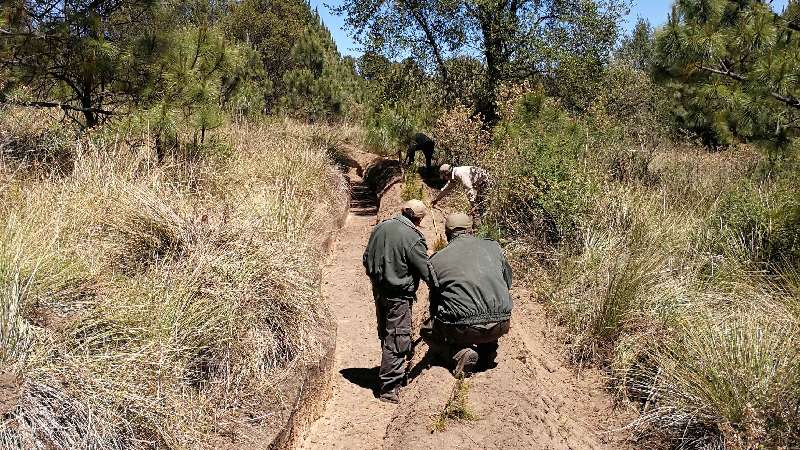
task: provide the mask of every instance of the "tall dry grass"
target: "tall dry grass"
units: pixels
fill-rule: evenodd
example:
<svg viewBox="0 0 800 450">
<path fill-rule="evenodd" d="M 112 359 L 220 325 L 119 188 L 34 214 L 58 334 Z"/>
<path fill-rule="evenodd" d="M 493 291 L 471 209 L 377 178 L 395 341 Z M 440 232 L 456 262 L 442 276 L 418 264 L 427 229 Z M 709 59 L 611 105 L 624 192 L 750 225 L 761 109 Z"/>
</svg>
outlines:
<svg viewBox="0 0 800 450">
<path fill-rule="evenodd" d="M 320 134 L 342 131 L 309 128 L 286 121 L 265 125 L 233 124 L 219 130 L 210 149 L 197 158 L 182 159 L 183 152 L 157 156 L 146 132 L 105 130 L 87 138 L 62 137 L 57 151 L 68 151 L 71 163 L 56 170 L 42 170 L 49 160 L 29 157 L 16 135 L 47 135 L 52 126 L 46 120 L 30 120 L 27 112 L 5 110 L 0 124 L 3 148 L 14 140 L 14 153 L 5 152 L 0 172 L 0 304 L 1 371 L 17 379 L 19 400 L 7 411 L 0 429 L 0 448 L 205 448 L 244 425 L 266 424 L 286 405 L 280 389 L 292 368 L 320 356 L 326 313 L 320 290 L 321 230 L 330 229 L 346 197 L 346 187 L 333 166 L 328 150 L 319 145 Z"/>
<path fill-rule="evenodd" d="M 758 260 L 719 211 L 727 192 L 743 180 L 751 162 L 744 159 L 733 165 L 729 155 L 664 151 L 653 157 L 647 169 L 657 177 L 651 182 L 609 182 L 594 194 L 594 206 L 581 223 L 581 247 L 564 247 L 553 270 L 553 289 L 544 295 L 554 317 L 567 327 L 571 357 L 579 364 L 598 364 L 606 369 L 619 397 L 637 400 L 642 414 L 631 427 L 643 447 L 744 449 L 790 447 L 800 444 L 800 358 L 797 341 L 800 337 L 797 293 L 786 280 L 796 279 L 798 271 L 790 264 L 777 267 Z"/>
<path fill-rule="evenodd" d="M 642 414 L 629 428 L 640 448 L 730 449 L 793 448 L 800 445 L 800 360 L 797 349 L 800 257 L 800 191 L 796 166 L 764 176 L 764 161 L 757 148 L 745 145 L 714 153 L 688 142 L 676 142 L 625 117 L 615 118 L 600 109 L 576 118 L 537 90 L 522 89 L 501 105 L 502 121 L 493 131 L 490 148 L 472 159 L 487 168 L 495 179 L 486 231 L 500 238 L 535 297 L 545 303 L 551 318 L 564 326 L 569 358 L 578 366 L 595 365 L 608 372 L 609 386 L 620 401 L 630 399 Z"/>
</svg>

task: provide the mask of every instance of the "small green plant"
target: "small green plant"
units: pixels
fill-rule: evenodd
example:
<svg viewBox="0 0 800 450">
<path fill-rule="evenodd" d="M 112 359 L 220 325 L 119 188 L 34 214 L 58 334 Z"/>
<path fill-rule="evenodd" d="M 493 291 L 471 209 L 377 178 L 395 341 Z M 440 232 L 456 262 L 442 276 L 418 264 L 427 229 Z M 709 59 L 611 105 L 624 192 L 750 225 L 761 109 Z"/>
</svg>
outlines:
<svg viewBox="0 0 800 450">
<path fill-rule="evenodd" d="M 425 194 L 424 186 L 418 173 L 414 171 L 406 171 L 404 175 L 404 181 L 401 193 L 401 198 L 405 201 L 411 200 L 413 199 L 424 200 Z"/>
<path fill-rule="evenodd" d="M 451 393 L 443 409 L 439 414 L 435 416 L 432 425 L 432 432 L 441 432 L 445 430 L 449 421 L 473 421 L 478 419 L 477 414 L 470 409 L 468 404 L 469 390 L 469 384 L 462 378 L 458 378 L 455 383 Z"/>
</svg>

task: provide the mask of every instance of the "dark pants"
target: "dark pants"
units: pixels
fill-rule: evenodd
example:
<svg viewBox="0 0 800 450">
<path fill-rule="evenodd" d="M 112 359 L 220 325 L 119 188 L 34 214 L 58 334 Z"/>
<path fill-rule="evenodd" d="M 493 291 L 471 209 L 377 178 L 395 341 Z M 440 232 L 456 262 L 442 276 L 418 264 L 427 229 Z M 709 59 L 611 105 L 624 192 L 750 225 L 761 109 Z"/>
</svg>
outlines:
<svg viewBox="0 0 800 450">
<path fill-rule="evenodd" d="M 432 156 L 434 152 L 434 142 L 426 142 L 421 144 L 412 143 L 408 148 L 407 153 L 407 164 L 413 164 L 415 160 L 416 151 L 421 150 L 425 156 L 426 164 L 426 169 L 430 170 L 432 165 Z"/>
<path fill-rule="evenodd" d="M 387 295 L 378 289 L 373 288 L 373 293 L 375 300 L 379 339 L 381 340 L 382 354 L 379 372 L 379 389 L 381 393 L 390 391 L 401 384 L 405 376 L 405 361 L 411 350 L 412 313 L 411 308 L 414 297 L 397 298 L 396 296 Z"/>
<path fill-rule="evenodd" d="M 493 365 L 497 354 L 498 344 L 498 339 L 509 332 L 510 326 L 510 320 L 474 325 L 450 325 L 435 321 L 427 321 L 422 327 L 420 333 L 432 352 L 449 363 L 455 364 L 453 357 L 461 350 L 468 347 L 473 348 L 479 355 L 479 366 L 487 367 Z"/>
</svg>

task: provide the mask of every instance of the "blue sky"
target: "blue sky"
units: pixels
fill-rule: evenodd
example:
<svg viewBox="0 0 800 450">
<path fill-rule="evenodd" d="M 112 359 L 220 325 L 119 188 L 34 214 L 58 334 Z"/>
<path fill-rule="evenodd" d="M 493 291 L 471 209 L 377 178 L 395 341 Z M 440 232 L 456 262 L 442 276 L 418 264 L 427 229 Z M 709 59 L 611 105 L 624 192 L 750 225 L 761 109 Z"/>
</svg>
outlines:
<svg viewBox="0 0 800 450">
<path fill-rule="evenodd" d="M 341 0 L 310 0 L 311 8 L 317 8 L 324 22 L 331 32 L 340 52 L 344 55 L 360 55 L 356 45 L 343 28 L 344 23 L 343 18 L 332 14 L 326 5 L 334 6 L 340 4 Z M 631 29 L 635 24 L 638 17 L 646 18 L 655 26 L 663 24 L 671 10 L 672 0 L 635 0 L 625 25 L 626 29 Z M 773 0 L 776 10 L 781 10 L 788 0 Z"/>
</svg>

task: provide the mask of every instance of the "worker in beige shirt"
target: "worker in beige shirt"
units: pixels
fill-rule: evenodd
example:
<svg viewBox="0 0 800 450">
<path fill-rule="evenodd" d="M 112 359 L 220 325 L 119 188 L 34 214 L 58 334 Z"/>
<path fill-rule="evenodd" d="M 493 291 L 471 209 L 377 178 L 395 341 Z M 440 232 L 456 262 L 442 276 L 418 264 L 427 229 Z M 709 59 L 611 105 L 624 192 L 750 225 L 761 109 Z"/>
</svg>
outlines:
<svg viewBox="0 0 800 450">
<path fill-rule="evenodd" d="M 446 183 L 435 199 L 430 204 L 434 206 L 452 191 L 457 184 L 462 185 L 466 192 L 470 205 L 470 213 L 473 217 L 475 229 L 480 226 L 480 222 L 486 211 L 488 194 L 491 187 L 491 180 L 486 170 L 476 166 L 464 166 L 452 167 L 448 164 L 443 164 L 440 168 L 440 176 Z"/>
</svg>

